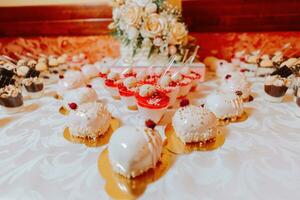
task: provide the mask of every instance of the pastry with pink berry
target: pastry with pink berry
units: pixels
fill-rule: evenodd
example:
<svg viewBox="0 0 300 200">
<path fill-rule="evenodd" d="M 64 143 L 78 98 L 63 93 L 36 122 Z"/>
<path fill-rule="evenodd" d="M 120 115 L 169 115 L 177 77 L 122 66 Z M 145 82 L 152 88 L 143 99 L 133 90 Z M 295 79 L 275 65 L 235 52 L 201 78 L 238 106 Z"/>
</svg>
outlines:
<svg viewBox="0 0 300 200">
<path fill-rule="evenodd" d="M 180 107 L 175 113 L 172 119 L 172 125 L 177 136 L 182 142 L 186 144 L 191 143 L 206 143 L 215 139 L 217 134 L 217 120 L 215 115 L 210 111 L 205 108 L 192 105 L 185 105 L 187 106 Z"/>
<path fill-rule="evenodd" d="M 158 89 L 154 86 L 149 84 L 144 84 L 146 85 L 142 85 L 136 93 L 135 95 L 139 111 L 145 120 L 149 119 L 156 123 L 158 123 L 165 113 L 169 105 L 170 100 L 167 94 L 164 92 Z"/>
<path fill-rule="evenodd" d="M 151 169 L 154 169 L 160 161 L 161 159 L 163 147 L 163 142 L 161 137 L 159 133 L 153 128 L 144 127 L 140 126 L 124 126 L 116 130 L 116 131 L 112 136 L 108 145 L 108 155 L 111 166 L 114 172 L 123 176 L 127 178 L 134 178 L 139 176 Z"/>
<path fill-rule="evenodd" d="M 79 106 L 74 103 L 72 105 L 72 109 L 70 113 L 67 117 L 67 126 L 72 137 L 81 139 L 85 139 L 89 140 L 90 139 L 95 140 L 99 137 L 103 135 L 109 130 L 111 119 L 112 119 L 111 114 L 103 103 L 97 102 L 86 103 Z"/>
<path fill-rule="evenodd" d="M 72 103 L 74 103 L 77 105 L 81 105 L 85 103 L 94 102 L 98 100 L 98 97 L 96 91 L 89 85 L 85 86 L 87 87 L 82 87 L 67 91 L 64 93 L 62 103 L 63 104 L 59 111 L 63 114 L 68 114 L 71 108 L 70 108 Z"/>
<path fill-rule="evenodd" d="M 75 89 L 84 85 L 85 83 L 85 79 L 83 75 L 80 71 L 67 71 L 64 76 L 60 75 L 59 77 L 60 79 L 58 83 L 58 92 L 60 96 L 63 96 L 63 93 L 66 91 L 70 90 Z"/>
<path fill-rule="evenodd" d="M 206 100 L 205 107 L 214 113 L 215 115 L 218 119 L 220 124 L 227 121 L 234 122 L 238 121 L 242 116 L 244 113 L 244 109 L 243 102 L 241 98 L 239 92 L 237 96 L 237 94 L 229 93 L 216 92 L 211 94 L 206 98 Z"/>
<path fill-rule="evenodd" d="M 251 95 L 251 83 L 249 82 L 244 74 L 240 72 L 232 72 L 227 74 L 226 74 L 224 78 L 222 80 L 221 86 L 221 90 L 225 92 L 226 93 L 231 93 L 235 94 L 238 90 L 239 91 L 242 93 L 241 97 L 245 103 L 253 100 L 253 98 Z"/>
</svg>

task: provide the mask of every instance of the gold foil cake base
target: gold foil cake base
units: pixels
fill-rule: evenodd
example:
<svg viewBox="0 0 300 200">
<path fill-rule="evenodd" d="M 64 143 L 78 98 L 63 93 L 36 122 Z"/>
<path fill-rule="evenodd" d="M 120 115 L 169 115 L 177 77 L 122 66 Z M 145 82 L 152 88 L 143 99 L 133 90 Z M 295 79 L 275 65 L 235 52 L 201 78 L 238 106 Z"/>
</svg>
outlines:
<svg viewBox="0 0 300 200">
<path fill-rule="evenodd" d="M 108 154 L 108 149 L 106 148 L 100 155 L 98 161 L 98 168 L 100 175 L 104 178 L 106 183 L 105 186 L 105 190 L 109 196 L 113 199 L 131 200 L 136 199 L 144 193 L 148 185 L 160 179 L 164 175 L 165 175 L 168 170 L 175 161 L 175 155 L 171 153 L 164 147 L 162 154 L 161 161 L 157 163 L 156 167 L 153 169 L 151 169 L 139 176 L 131 179 L 125 177 L 121 175 L 117 174 L 113 171 L 109 161 Z"/>
<path fill-rule="evenodd" d="M 61 106 L 59 110 L 59 113 L 65 116 L 67 116 L 69 114 L 69 110 L 68 110 L 63 106 Z"/>
<path fill-rule="evenodd" d="M 245 112 L 243 112 L 243 114 L 241 116 L 228 118 L 222 119 L 218 119 L 217 125 L 221 126 L 228 125 L 230 123 L 236 123 L 246 121 L 248 118 L 248 114 Z"/>
<path fill-rule="evenodd" d="M 112 118 L 111 123 L 110 121 L 110 126 L 107 132 L 100 136 L 95 138 L 87 137 L 85 137 L 73 136 L 70 131 L 68 127 L 64 129 L 64 134 L 63 134 L 65 139 L 73 143 L 85 144 L 88 147 L 99 147 L 104 145 L 108 143 L 110 138 L 115 130 L 119 128 L 120 127 L 120 123 L 118 119 Z"/>
<path fill-rule="evenodd" d="M 165 128 L 165 132 L 167 139 L 166 146 L 168 150 L 176 154 L 186 154 L 190 153 L 194 151 L 211 151 L 216 149 L 220 147 L 224 144 L 225 140 L 225 132 L 221 131 L 219 127 L 217 127 L 217 132 L 216 137 L 211 139 L 204 142 L 200 142 L 188 143 L 186 144 L 181 141 L 177 136 L 171 124 L 170 124 Z"/>
</svg>

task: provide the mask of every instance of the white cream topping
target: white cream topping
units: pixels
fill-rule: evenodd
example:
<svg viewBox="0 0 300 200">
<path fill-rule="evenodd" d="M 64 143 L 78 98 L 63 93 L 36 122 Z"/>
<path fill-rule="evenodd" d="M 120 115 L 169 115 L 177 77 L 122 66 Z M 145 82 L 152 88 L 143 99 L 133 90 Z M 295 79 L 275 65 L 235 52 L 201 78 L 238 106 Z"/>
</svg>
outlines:
<svg viewBox="0 0 300 200">
<path fill-rule="evenodd" d="M 289 83 L 288 79 L 280 77 L 279 75 L 274 75 L 276 76 L 267 76 L 265 80 L 265 85 L 272 85 L 280 87 L 281 86 L 288 86 L 289 84 Z"/>
<path fill-rule="evenodd" d="M 116 79 L 117 81 L 120 77 L 119 73 L 111 71 L 107 76 L 107 79 L 116 81 Z"/>
<path fill-rule="evenodd" d="M 284 62 L 280 65 L 280 67 L 284 66 L 291 67 L 299 60 L 296 58 L 290 58 Z"/>
<path fill-rule="evenodd" d="M 36 66 L 35 67 L 36 70 L 39 71 L 46 71 L 47 69 L 48 68 L 46 63 L 44 62 L 38 62 Z"/>
<path fill-rule="evenodd" d="M 212 130 L 216 127 L 217 121 L 215 115 L 207 109 L 200 107 L 198 107 L 191 105 L 185 107 L 179 108 L 175 113 L 172 119 L 172 124 L 176 133 L 176 135 L 180 138 L 182 142 L 186 143 L 195 142 L 206 141 L 213 138 L 215 135 L 215 131 Z"/>
<path fill-rule="evenodd" d="M 28 72 L 29 71 L 29 67 L 23 65 L 17 68 L 17 75 L 20 76 L 24 77 Z"/>
<path fill-rule="evenodd" d="M 124 80 L 123 82 L 124 86 L 128 89 L 132 89 L 130 88 L 136 87 L 137 81 L 135 77 L 129 77 L 125 79 Z"/>
<path fill-rule="evenodd" d="M 242 98 L 244 99 L 248 98 L 251 94 L 251 84 L 247 79 L 244 74 L 243 74 L 239 72 L 235 72 L 227 74 L 231 76 L 231 77 L 227 79 L 226 78 L 224 79 L 223 80 L 221 84 L 221 89 L 223 92 L 227 92 L 235 94 L 237 91 L 241 91 L 242 93 Z"/>
<path fill-rule="evenodd" d="M 113 169 L 116 173 L 120 174 L 128 178 L 133 178 L 141 174 L 151 168 L 155 168 L 158 161 L 160 160 L 162 151 L 162 140 L 158 132 L 154 130 L 148 128 L 142 127 L 124 126 L 116 130 L 116 131 L 112 136 L 108 145 L 109 159 Z"/>
<path fill-rule="evenodd" d="M 215 114 L 218 119 L 222 119 L 234 117 L 237 117 L 242 115 L 244 111 L 243 102 L 241 98 L 234 94 L 230 93 L 213 93 L 206 98 L 206 102 L 205 107 L 210 110 Z"/>
<path fill-rule="evenodd" d="M 92 88 L 86 87 L 83 87 L 75 89 L 65 92 L 63 95 L 63 102 L 64 106 L 68 106 L 69 103 L 75 103 L 78 105 L 85 104 L 83 103 L 93 102 L 97 101 L 98 97 L 96 91 Z"/>
<path fill-rule="evenodd" d="M 273 61 L 271 60 L 265 59 L 267 60 L 263 60 L 260 62 L 260 66 L 263 67 L 273 67 Z"/>
<path fill-rule="evenodd" d="M 147 84 L 144 85 L 139 88 L 139 95 L 143 97 L 151 96 L 156 90 L 156 89 L 153 85 Z"/>
<path fill-rule="evenodd" d="M 10 85 L 6 86 L 2 88 L 0 88 L 0 96 L 3 98 L 13 97 L 17 97 L 18 94 L 22 92 L 21 91 L 20 88 L 17 87 L 13 85 Z"/>
<path fill-rule="evenodd" d="M 96 66 L 89 64 L 85 65 L 81 68 L 81 70 L 83 74 L 86 79 L 91 79 L 97 76 L 98 75 L 98 71 L 96 67 Z"/>
<path fill-rule="evenodd" d="M 72 135 L 77 136 L 95 138 L 104 134 L 109 129 L 110 125 L 111 117 L 111 113 L 109 112 L 104 104 L 97 102 L 94 102 L 90 103 L 86 103 L 78 106 L 77 110 L 73 111 L 72 109 L 68 116 L 67 125 L 69 128 Z"/>
</svg>

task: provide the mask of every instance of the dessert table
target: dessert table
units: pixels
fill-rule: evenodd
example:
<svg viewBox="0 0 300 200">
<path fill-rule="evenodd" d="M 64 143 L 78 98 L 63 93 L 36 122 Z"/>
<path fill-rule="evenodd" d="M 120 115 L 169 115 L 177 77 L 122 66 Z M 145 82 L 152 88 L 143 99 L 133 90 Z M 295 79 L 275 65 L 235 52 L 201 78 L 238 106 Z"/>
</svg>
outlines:
<svg viewBox="0 0 300 200">
<path fill-rule="evenodd" d="M 149 185 L 139 199 L 201 199 L 205 200 L 218 199 L 284 199 L 295 200 L 300 198 L 300 119 L 295 116 L 295 112 L 300 112 L 291 96 L 286 96 L 283 103 L 277 104 L 266 102 L 263 97 L 263 84 L 256 81 L 253 85 L 254 101 L 244 104 L 249 118 L 243 122 L 230 124 L 222 129 L 226 136 L 225 143 L 218 149 L 211 151 L 199 151 L 184 155 L 177 155 L 176 159 L 166 174 L 157 181 Z M 83 145 L 71 143 L 62 137 L 66 118 L 57 111 L 61 105 L 60 101 L 53 98 L 56 85 L 49 85 L 46 90 L 43 98 L 36 100 L 26 100 L 22 112 L 12 115 L 0 114 L 0 199 L 91 199 L 111 199 L 104 190 L 105 182 L 98 170 L 98 160 L 100 153 L 107 147 L 89 148 Z M 123 124 L 130 124 L 143 123 L 136 111 L 128 111 L 125 105 L 109 97 L 105 90 L 98 87 L 95 80 L 93 87 L 99 92 L 100 98 L 108 102 L 108 106 L 114 117 L 119 118 Z M 213 80 L 201 84 L 199 88 L 200 92 L 200 99 L 193 102 L 200 105 L 206 94 L 211 92 L 217 85 L 217 81 Z M 164 126 L 159 126 L 158 129 L 164 138 Z"/>
</svg>

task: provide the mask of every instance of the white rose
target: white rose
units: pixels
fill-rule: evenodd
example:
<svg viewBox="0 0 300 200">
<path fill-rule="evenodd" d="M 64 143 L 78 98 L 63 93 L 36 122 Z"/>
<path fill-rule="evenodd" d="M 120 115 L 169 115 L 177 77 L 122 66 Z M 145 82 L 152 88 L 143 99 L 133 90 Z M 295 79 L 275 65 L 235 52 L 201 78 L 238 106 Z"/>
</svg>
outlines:
<svg viewBox="0 0 300 200">
<path fill-rule="evenodd" d="M 158 37 L 153 40 L 153 44 L 156 46 L 158 46 L 158 47 L 163 45 L 163 40 L 159 37 Z"/>
<path fill-rule="evenodd" d="M 167 20 L 163 17 L 155 13 L 150 15 L 144 19 L 144 22 L 141 29 L 141 33 L 143 37 L 146 37 L 153 38 L 161 35 L 163 31 L 167 26 Z"/>
<path fill-rule="evenodd" d="M 130 40 L 133 40 L 137 38 L 139 33 L 137 29 L 134 27 L 129 27 L 127 31 L 128 37 Z"/>
<path fill-rule="evenodd" d="M 153 3 L 149 4 L 148 4 L 145 9 L 146 12 L 149 13 L 155 13 L 157 10 L 157 5 Z"/>
<path fill-rule="evenodd" d="M 120 18 L 122 13 L 120 8 L 114 8 L 113 10 L 112 17 L 113 15 L 113 20 L 116 20 Z"/>
<path fill-rule="evenodd" d="M 145 49 L 145 47 L 150 47 L 152 44 L 150 39 L 148 38 L 144 38 L 143 43 L 142 41 L 142 45 Z"/>
<path fill-rule="evenodd" d="M 146 7 L 148 4 L 152 3 L 152 0 L 134 0 L 134 2 L 138 5 L 142 7 Z"/>
<path fill-rule="evenodd" d="M 169 43 L 174 45 L 181 44 L 185 42 L 188 34 L 188 30 L 187 32 L 185 25 L 182 23 L 180 23 L 178 22 L 171 26 L 169 34 Z"/>
<path fill-rule="evenodd" d="M 122 12 L 121 17 L 124 22 L 128 25 L 135 25 L 139 23 L 141 19 L 142 13 L 142 8 L 138 6 L 135 4 L 128 4 L 130 5 L 126 5 L 122 10 Z"/>
</svg>

